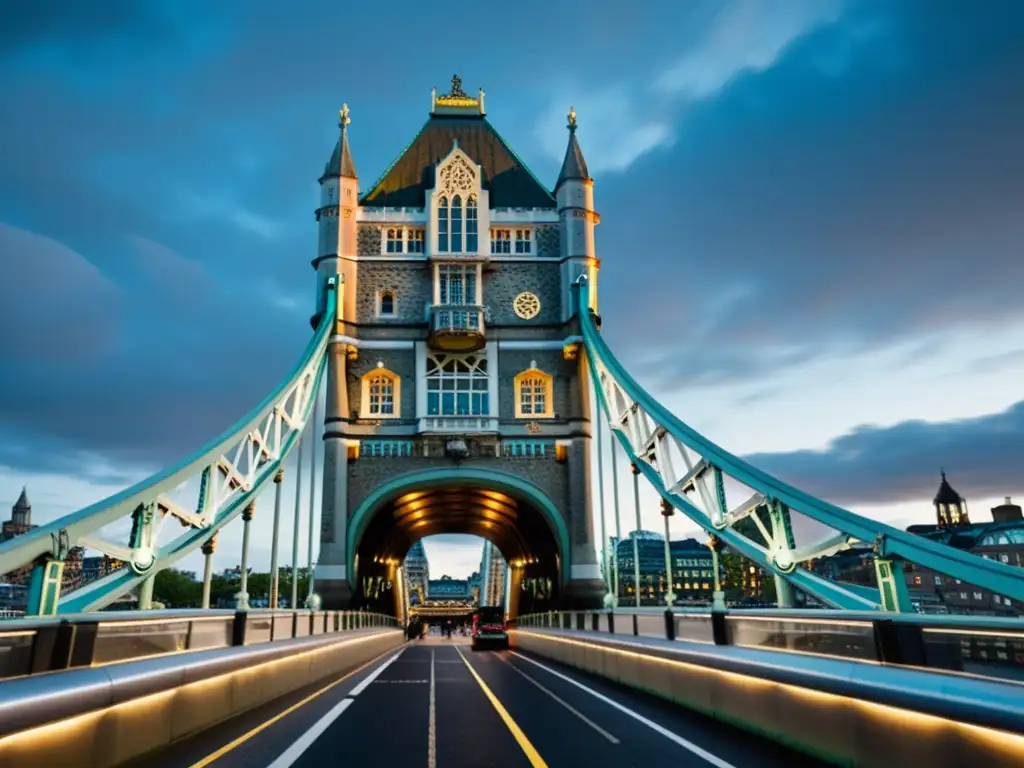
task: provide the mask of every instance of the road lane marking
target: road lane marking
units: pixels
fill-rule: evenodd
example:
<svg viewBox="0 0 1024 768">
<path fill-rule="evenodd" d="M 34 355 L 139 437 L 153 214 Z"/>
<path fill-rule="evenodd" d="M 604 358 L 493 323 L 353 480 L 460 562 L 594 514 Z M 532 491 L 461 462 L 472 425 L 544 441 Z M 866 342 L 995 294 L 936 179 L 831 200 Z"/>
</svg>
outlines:
<svg viewBox="0 0 1024 768">
<path fill-rule="evenodd" d="M 495 695 L 486 684 L 460 649 L 456 647 L 457 652 L 482 690 L 514 737 L 526 756 L 533 768 L 547 768 L 547 764 L 541 757 L 521 729 Z"/>
<path fill-rule="evenodd" d="M 362 693 L 369 685 L 373 683 L 380 674 L 385 670 L 402 654 L 403 649 L 382 664 L 369 675 L 360 682 L 348 695 L 353 698 Z"/>
<path fill-rule="evenodd" d="M 435 673 L 435 651 L 431 648 L 431 659 L 429 683 L 429 713 L 428 736 L 428 768 L 436 768 L 436 713 L 435 694 L 436 690 Z"/>
<path fill-rule="evenodd" d="M 599 733 L 613 744 L 618 744 L 621 742 L 617 738 L 588 718 L 582 713 L 570 704 L 561 698 L 538 681 L 514 665 L 504 656 L 498 656 L 498 658 L 509 667 L 550 697 L 560 704 L 582 721 Z"/>
<path fill-rule="evenodd" d="M 560 679 L 565 681 L 643 724 L 709 763 L 719 768 L 736 768 L 732 764 L 714 755 L 706 750 L 608 697 L 590 688 L 562 673 L 515 651 L 509 652 L 518 658 L 539 668 Z"/>
<path fill-rule="evenodd" d="M 290 745 L 282 754 L 272 762 L 268 768 L 290 768 L 299 758 L 354 702 L 355 697 L 364 691 L 373 681 L 377 677 L 401 655 L 403 649 L 379 666 L 349 693 L 347 697 L 340 702 L 322 717 L 297 740 Z"/>
<path fill-rule="evenodd" d="M 204 768 L 285 717 L 326 692 L 337 685 L 347 680 L 376 663 L 392 651 L 386 651 L 290 706 L 281 712 L 233 740 L 199 761 L 191 765 L 190 768 Z"/>
</svg>

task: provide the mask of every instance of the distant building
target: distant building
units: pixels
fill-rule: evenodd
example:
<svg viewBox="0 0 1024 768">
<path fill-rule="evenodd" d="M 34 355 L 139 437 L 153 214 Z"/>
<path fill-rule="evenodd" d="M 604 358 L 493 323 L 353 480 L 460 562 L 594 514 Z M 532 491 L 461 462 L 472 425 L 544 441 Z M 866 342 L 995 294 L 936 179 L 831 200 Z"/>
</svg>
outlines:
<svg viewBox="0 0 1024 768">
<path fill-rule="evenodd" d="M 483 577 L 481 572 L 479 570 L 472 573 L 467 582 L 472 598 L 472 600 L 475 605 L 479 605 L 480 596 Z"/>
<path fill-rule="evenodd" d="M 427 599 L 433 601 L 447 601 L 468 602 L 471 597 L 468 581 L 463 579 L 454 579 L 446 575 L 437 580 L 428 581 Z"/>
<path fill-rule="evenodd" d="M 412 545 L 403 562 L 403 570 L 408 580 L 409 596 L 410 605 L 418 605 L 423 603 L 427 598 L 429 578 L 429 565 L 421 539 Z"/>
<path fill-rule="evenodd" d="M 951 485 L 943 472 L 934 502 L 936 523 L 911 525 L 906 530 L 910 533 L 983 557 L 1018 567 L 1024 567 L 1024 515 L 1021 507 L 1006 497 L 1004 503 L 991 509 L 992 522 L 971 523 L 966 501 Z M 1024 605 L 1009 598 L 913 564 L 905 563 L 905 576 L 912 603 L 921 612 L 1008 616 L 1024 616 Z M 848 550 L 808 563 L 813 571 L 832 580 L 877 588 L 871 543 L 859 543 Z"/>
<path fill-rule="evenodd" d="M 23 487 L 22 492 L 12 508 L 11 519 L 3 522 L 0 528 L 0 541 L 7 541 L 25 533 L 36 527 L 31 522 L 31 505 L 27 496 L 27 488 Z"/>
<path fill-rule="evenodd" d="M 485 540 L 483 548 L 480 570 L 481 578 L 479 605 L 484 606 L 504 606 L 507 575 L 507 564 L 499 549 L 490 542 Z"/>
<path fill-rule="evenodd" d="M 612 539 L 619 572 L 619 603 L 627 605 L 636 601 L 636 575 L 634 565 L 634 538 L 636 542 L 639 557 L 640 589 L 640 605 L 664 605 L 667 583 L 665 562 L 664 537 L 658 533 L 640 530 L 631 532 L 628 538 L 621 540 Z M 710 602 L 714 589 L 713 557 L 709 548 L 695 539 L 689 538 L 669 542 L 672 570 L 673 588 L 677 604 L 689 602 Z"/>
</svg>

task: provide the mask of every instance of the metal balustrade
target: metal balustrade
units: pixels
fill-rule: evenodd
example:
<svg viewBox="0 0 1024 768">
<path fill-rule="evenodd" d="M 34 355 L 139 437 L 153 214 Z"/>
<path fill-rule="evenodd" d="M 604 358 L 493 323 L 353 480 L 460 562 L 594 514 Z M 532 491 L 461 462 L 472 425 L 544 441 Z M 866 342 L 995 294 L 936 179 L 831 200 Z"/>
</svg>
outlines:
<svg viewBox="0 0 1024 768">
<path fill-rule="evenodd" d="M 397 620 L 393 616 L 359 611 L 260 611 L 194 610 L 80 614 L 59 618 L 14 620 L 5 622 L 0 629 L 0 680 L 39 673 L 102 665 L 178 653 L 250 645 L 371 628 L 398 627 Z"/>
<path fill-rule="evenodd" d="M 737 647 L 892 664 L 926 669 L 939 673 L 957 673 L 1024 684 L 1024 621 L 1014 618 L 967 616 L 944 616 L 872 612 L 746 610 L 736 611 L 667 610 L 618 608 L 604 611 L 550 612 L 519 617 L 515 626 L 522 628 L 556 629 Z"/>
</svg>

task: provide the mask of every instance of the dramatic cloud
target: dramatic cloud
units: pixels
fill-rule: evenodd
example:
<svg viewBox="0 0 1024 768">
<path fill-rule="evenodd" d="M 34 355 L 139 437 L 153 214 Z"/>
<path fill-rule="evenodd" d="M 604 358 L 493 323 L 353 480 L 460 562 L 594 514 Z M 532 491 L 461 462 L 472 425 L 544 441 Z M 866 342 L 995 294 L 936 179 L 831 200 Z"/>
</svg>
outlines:
<svg viewBox="0 0 1024 768">
<path fill-rule="evenodd" d="M 752 411 L 780 408 L 780 371 L 797 378 L 813 363 L 888 349 L 891 372 L 948 354 L 950 336 L 1024 326 L 1021 302 L 1024 180 L 1024 51 L 1018 43 L 1024 7 L 1014 0 L 986 0 L 983 7 L 954 0 L 803 0 L 766 11 L 764 2 L 711 0 L 624 9 L 609 0 L 537 4 L 500 20 L 504 47 L 494 45 L 494 21 L 469 0 L 449 2 L 442 41 L 411 76 L 408 57 L 381 54 L 381 40 L 358 30 L 391 28 L 397 12 L 409 29 L 435 29 L 437 8 L 428 5 L 348 7 L 322 0 L 297 13 L 277 3 L 253 0 L 242 13 L 191 1 L 81 3 L 49 0 L 12 10 L 0 28 L 0 114 L 0 195 L 0 467 L 104 479 L 132 477 L 186 454 L 259 402 L 295 361 L 309 335 L 318 177 L 337 137 L 336 114 L 342 101 L 352 105 L 351 142 L 365 190 L 423 124 L 431 85 L 443 90 L 456 71 L 470 90 L 485 86 L 490 120 L 542 180 L 552 184 L 566 146 L 565 113 L 572 104 L 580 115 L 579 137 L 596 179 L 604 331 L 628 367 L 660 394 L 716 392 L 745 383 L 750 391 L 693 417 L 735 433 Z M 937 464 L 954 465 L 947 451 L 931 460 L 925 443 L 921 469 L 897 462 L 909 480 L 878 482 L 878 499 L 931 491 Z M 979 351 L 960 373 L 982 376 L 1020 366 L 1019 340 Z M 765 459 L 815 487 L 808 453 Z M 891 434 L 911 457 L 913 439 L 935 441 L 935 426 Z M 822 478 L 844 478 L 852 460 L 825 452 Z M 997 488 L 998 455 L 992 452 L 991 482 L 960 481 L 964 493 Z M 862 429 L 839 442 L 884 437 Z"/>
<path fill-rule="evenodd" d="M 1024 479 L 1007 469 L 1016 466 L 1024 452 L 1024 400 L 1004 412 L 978 418 L 942 423 L 910 421 L 885 428 L 862 426 L 833 441 L 825 450 L 753 455 L 745 457 L 748 461 L 793 485 L 833 502 L 847 506 L 921 500 L 934 494 L 938 482 L 939 470 L 944 467 L 951 472 L 950 479 L 961 494 L 969 498 L 991 498 L 1024 491 Z"/>
<path fill-rule="evenodd" d="M 117 343 L 120 329 L 118 311 L 123 301 L 121 291 L 84 257 L 63 245 L 44 236 L 0 223 L 0 329 L 0 356 L 8 362 L 3 368 L 12 375 L 19 375 L 25 372 L 10 365 L 11 361 L 26 364 L 53 363 L 71 364 L 101 358 Z"/>
</svg>

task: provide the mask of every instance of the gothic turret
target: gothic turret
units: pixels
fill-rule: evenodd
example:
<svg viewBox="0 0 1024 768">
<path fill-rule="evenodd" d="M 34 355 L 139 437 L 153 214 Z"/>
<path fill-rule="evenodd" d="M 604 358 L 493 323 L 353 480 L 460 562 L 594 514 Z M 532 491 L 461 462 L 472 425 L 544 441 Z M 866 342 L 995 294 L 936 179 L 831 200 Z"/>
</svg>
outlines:
<svg viewBox="0 0 1024 768">
<path fill-rule="evenodd" d="M 947 479 L 944 470 L 941 474 L 941 482 L 934 502 L 936 509 L 938 526 L 943 529 L 957 526 L 970 524 L 966 501 L 952 488 Z"/>
<path fill-rule="evenodd" d="M 318 256 L 314 265 L 318 272 L 317 287 L 317 312 L 314 320 L 320 316 L 324 305 L 326 281 L 328 277 L 345 272 L 343 259 L 355 257 L 357 252 L 356 239 L 357 235 L 356 212 L 358 205 L 358 179 L 349 143 L 347 132 L 351 120 L 347 103 L 339 113 L 339 139 L 320 179 L 321 189 L 321 204 L 317 213 L 319 224 L 319 241 Z M 355 273 L 345 276 L 346 283 L 344 292 L 351 303 L 343 303 L 343 317 L 349 318 L 354 309 Z M 339 301 L 345 301 L 339 293 Z"/>
<path fill-rule="evenodd" d="M 586 275 L 590 281 L 589 292 L 591 307 L 596 310 L 597 287 L 596 283 L 597 263 L 594 227 L 600 220 L 593 207 L 593 183 L 576 136 L 577 122 L 575 110 L 570 106 L 568 118 L 569 139 L 564 159 L 555 189 L 561 232 L 561 255 L 564 260 L 562 272 L 563 288 L 563 321 L 567 321 L 572 313 L 572 286 L 580 275 Z"/>
<path fill-rule="evenodd" d="M 12 510 L 12 521 L 16 526 L 31 526 L 31 505 L 27 496 L 27 490 L 24 486 L 21 493 Z"/>
</svg>

